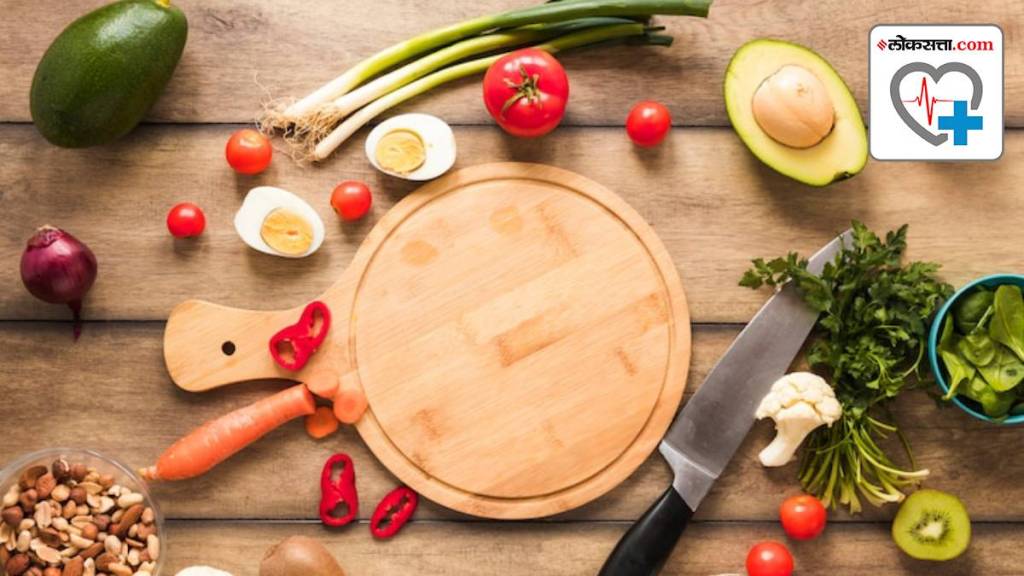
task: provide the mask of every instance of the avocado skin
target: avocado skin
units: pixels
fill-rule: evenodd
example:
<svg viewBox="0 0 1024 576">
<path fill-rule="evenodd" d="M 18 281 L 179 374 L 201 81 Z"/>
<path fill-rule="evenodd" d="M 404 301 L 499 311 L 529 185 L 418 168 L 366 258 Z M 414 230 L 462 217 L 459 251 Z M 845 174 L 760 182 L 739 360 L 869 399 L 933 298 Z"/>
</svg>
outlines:
<svg viewBox="0 0 1024 576">
<path fill-rule="evenodd" d="M 187 21 L 180 8 L 162 5 L 158 0 L 124 0 L 100 8 L 83 16 L 65 28 L 49 47 L 36 69 L 30 92 L 30 109 L 35 126 L 48 141 L 61 147 L 82 148 L 111 142 L 130 132 L 142 119 L 161 94 L 180 60 L 187 38 Z"/>
</svg>

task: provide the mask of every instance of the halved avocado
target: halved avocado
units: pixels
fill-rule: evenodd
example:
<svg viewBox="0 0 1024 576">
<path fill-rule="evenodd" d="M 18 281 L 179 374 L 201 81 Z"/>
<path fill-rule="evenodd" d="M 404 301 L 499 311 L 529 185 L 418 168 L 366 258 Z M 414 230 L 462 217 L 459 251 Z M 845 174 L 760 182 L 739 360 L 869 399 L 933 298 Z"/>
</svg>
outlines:
<svg viewBox="0 0 1024 576">
<path fill-rule="evenodd" d="M 808 48 L 789 42 L 772 39 L 758 39 L 747 43 L 737 50 L 727 69 L 724 85 L 724 95 L 728 115 L 734 128 L 747 147 L 763 162 L 782 174 L 801 182 L 814 186 L 822 186 L 851 177 L 859 172 L 866 164 L 868 153 L 867 133 L 856 102 L 843 80 L 827 61 Z M 774 139 L 762 129 L 753 112 L 753 97 L 763 82 L 787 65 L 799 66 L 812 73 L 824 85 L 834 110 L 834 119 L 831 131 L 818 144 L 805 148 L 797 148 L 785 145 Z"/>
</svg>

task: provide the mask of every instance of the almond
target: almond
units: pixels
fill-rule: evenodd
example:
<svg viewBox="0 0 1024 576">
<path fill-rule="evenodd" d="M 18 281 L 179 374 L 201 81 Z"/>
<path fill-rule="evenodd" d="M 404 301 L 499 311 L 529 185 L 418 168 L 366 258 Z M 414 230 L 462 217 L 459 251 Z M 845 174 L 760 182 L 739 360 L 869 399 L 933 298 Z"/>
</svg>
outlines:
<svg viewBox="0 0 1024 576">
<path fill-rule="evenodd" d="M 19 498 L 19 502 L 22 508 L 25 513 L 30 513 L 34 511 L 38 498 L 36 490 L 33 488 L 29 488 L 23 492 Z"/>
<path fill-rule="evenodd" d="M 36 465 L 25 470 L 20 477 L 19 484 L 24 491 L 34 487 L 38 478 L 47 473 L 47 467 L 40 465 Z"/>
<path fill-rule="evenodd" d="M 27 554 L 16 554 L 11 556 L 5 564 L 5 570 L 9 576 L 19 576 L 25 573 L 30 564 L 30 560 Z"/>
<path fill-rule="evenodd" d="M 61 576 L 82 576 L 84 569 L 84 562 L 83 558 L 79 556 L 72 559 L 65 564 L 62 573 L 61 571 Z"/>
<path fill-rule="evenodd" d="M 52 527 L 39 530 L 38 539 L 45 544 L 52 547 L 58 547 L 62 544 L 59 531 Z"/>
<path fill-rule="evenodd" d="M 37 479 L 35 483 L 35 486 L 39 499 L 46 500 L 57 485 L 57 481 L 51 473 L 46 472 Z"/>
<path fill-rule="evenodd" d="M 108 553 L 103 553 L 95 559 L 95 564 L 97 572 L 109 572 L 110 565 L 117 562 L 117 557 Z"/>
<path fill-rule="evenodd" d="M 125 510 L 117 525 L 111 529 L 112 533 L 119 537 L 123 537 L 128 532 L 129 528 L 139 520 L 144 510 L 144 506 L 141 504 L 136 504 Z"/>
<path fill-rule="evenodd" d="M 90 546 L 86 548 L 81 552 L 80 556 L 85 559 L 89 559 L 94 558 L 99 555 L 104 551 L 104 544 L 101 542 L 96 542 Z"/>
</svg>

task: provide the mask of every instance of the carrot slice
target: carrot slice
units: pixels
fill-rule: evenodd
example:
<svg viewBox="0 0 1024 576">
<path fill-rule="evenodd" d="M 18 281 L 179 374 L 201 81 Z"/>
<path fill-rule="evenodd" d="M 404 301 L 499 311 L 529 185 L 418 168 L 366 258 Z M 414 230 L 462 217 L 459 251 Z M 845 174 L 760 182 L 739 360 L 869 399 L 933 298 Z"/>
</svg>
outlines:
<svg viewBox="0 0 1024 576">
<path fill-rule="evenodd" d="M 311 392 L 317 396 L 329 400 L 333 399 L 337 392 L 339 385 L 339 379 L 335 374 L 327 370 L 320 369 L 310 375 L 305 379 L 305 383 Z"/>
<path fill-rule="evenodd" d="M 141 471 L 144 477 L 151 480 L 179 480 L 199 476 L 281 425 L 295 418 L 314 413 L 316 406 L 312 395 L 305 385 L 300 384 L 210 421 L 204 424 L 176 442 L 162 454 L 155 465 Z"/>
<path fill-rule="evenodd" d="M 312 415 L 306 416 L 305 421 L 305 427 L 308 434 L 315 439 L 322 439 L 332 434 L 338 430 L 339 426 L 339 421 L 335 416 L 331 408 L 324 406 L 319 406 Z"/>
<path fill-rule="evenodd" d="M 360 419 L 367 408 L 367 400 L 364 393 L 359 389 L 355 389 L 342 387 L 338 391 L 334 399 L 334 413 L 338 420 L 346 424 L 355 424 Z"/>
</svg>

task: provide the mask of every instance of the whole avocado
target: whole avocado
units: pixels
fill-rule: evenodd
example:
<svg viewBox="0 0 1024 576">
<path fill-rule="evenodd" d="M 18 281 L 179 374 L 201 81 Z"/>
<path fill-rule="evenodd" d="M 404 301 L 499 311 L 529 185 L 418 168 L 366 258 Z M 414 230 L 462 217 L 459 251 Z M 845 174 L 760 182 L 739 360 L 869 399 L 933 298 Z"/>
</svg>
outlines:
<svg viewBox="0 0 1024 576">
<path fill-rule="evenodd" d="M 179 61 L 187 39 L 187 21 L 181 10 L 170 5 L 170 0 L 123 0 L 105 6 L 87 14 L 70 24 L 51 44 L 36 69 L 30 92 L 30 107 L 34 125 L 47 140 L 58 146 L 77 148 L 109 143 L 127 134 L 139 123 L 163 91 Z"/>
</svg>

